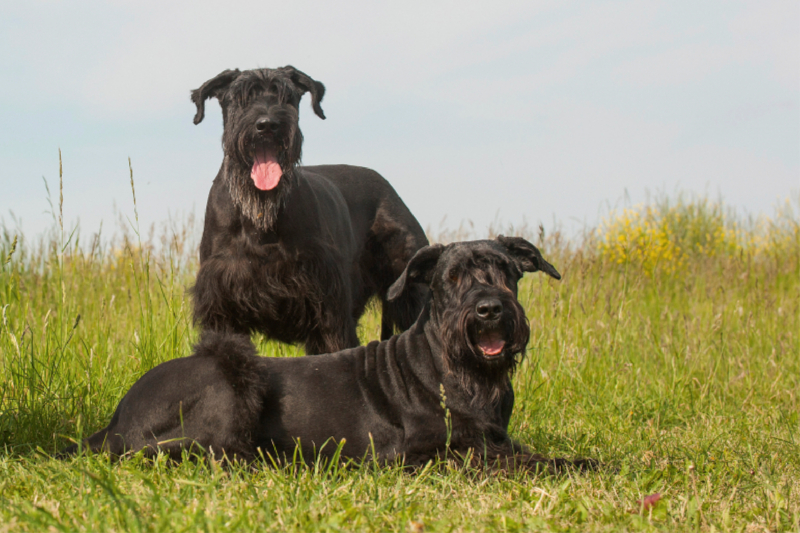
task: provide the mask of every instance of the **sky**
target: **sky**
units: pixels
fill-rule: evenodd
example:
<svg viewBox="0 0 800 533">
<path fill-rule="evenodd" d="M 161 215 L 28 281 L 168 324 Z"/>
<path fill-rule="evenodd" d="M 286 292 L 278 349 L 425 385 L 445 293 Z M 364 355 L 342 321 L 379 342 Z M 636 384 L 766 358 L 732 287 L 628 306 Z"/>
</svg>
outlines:
<svg viewBox="0 0 800 533">
<path fill-rule="evenodd" d="M 215 100 L 207 103 L 205 120 L 195 127 L 190 92 L 223 70 L 292 65 L 325 84 L 324 121 L 314 115 L 307 95 L 300 106 L 304 164 L 343 163 L 371 167 L 388 179 L 423 226 L 435 232 L 470 220 L 479 235 L 494 221 L 578 230 L 596 225 L 612 208 L 634 205 L 659 194 L 692 193 L 718 199 L 746 214 L 772 214 L 776 203 L 800 195 L 800 4 L 795 0 L 776 2 L 618 1 L 395 2 L 151 1 L 27 1 L 5 5 L 0 23 L 0 125 L 0 224 L 32 236 L 53 226 L 43 179 L 47 180 L 57 203 L 59 148 L 63 157 L 64 216 L 67 227 L 79 223 L 83 234 L 114 226 L 119 216 L 133 218 L 128 158 L 132 164 L 141 226 L 203 214 L 207 195 L 222 159 L 220 110 Z"/>
</svg>

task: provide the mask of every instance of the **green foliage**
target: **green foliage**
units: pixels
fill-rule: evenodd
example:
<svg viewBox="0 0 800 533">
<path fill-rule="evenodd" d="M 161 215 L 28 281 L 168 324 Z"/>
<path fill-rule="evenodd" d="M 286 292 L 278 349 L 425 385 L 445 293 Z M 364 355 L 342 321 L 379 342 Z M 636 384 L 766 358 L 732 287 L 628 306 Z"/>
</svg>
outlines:
<svg viewBox="0 0 800 533">
<path fill-rule="evenodd" d="M 196 270 L 194 224 L 166 225 L 141 238 L 136 219 L 115 238 L 104 241 L 99 234 L 82 244 L 80 232 L 63 229 L 60 202 L 52 233 L 33 243 L 5 227 L 0 227 L 0 523 L 0 531 L 207 530 L 315 531 L 320 530 L 476 531 L 576 530 L 698 530 L 797 531 L 800 526 L 800 251 L 797 215 L 785 206 L 772 218 L 745 223 L 723 216 L 722 206 L 681 200 L 674 204 L 646 207 L 620 225 L 606 225 L 576 246 L 556 233 L 533 240 L 565 277 L 560 283 L 543 276 L 527 275 L 519 292 L 531 323 L 530 350 L 514 378 L 517 400 L 511 431 L 515 438 L 550 456 L 593 457 L 604 463 L 600 471 L 548 477 L 482 473 L 448 464 L 431 465 L 416 475 L 373 464 L 340 468 L 338 464 L 252 468 L 193 461 L 171 467 L 163 457 L 151 462 L 139 457 L 113 464 L 105 456 L 83 456 L 61 462 L 49 457 L 64 445 L 105 425 L 122 395 L 146 370 L 168 359 L 189 355 L 195 336 L 187 292 Z M 619 261 L 606 243 L 644 241 L 638 228 L 667 228 L 681 261 L 673 268 L 659 268 L 668 258 L 640 245 L 644 259 Z M 264 356 L 300 356 L 303 350 L 254 337 Z M 362 341 L 378 338 L 380 317 L 373 307 L 359 326 Z M 663 499 L 647 510 L 635 502 L 657 492 Z"/>
</svg>

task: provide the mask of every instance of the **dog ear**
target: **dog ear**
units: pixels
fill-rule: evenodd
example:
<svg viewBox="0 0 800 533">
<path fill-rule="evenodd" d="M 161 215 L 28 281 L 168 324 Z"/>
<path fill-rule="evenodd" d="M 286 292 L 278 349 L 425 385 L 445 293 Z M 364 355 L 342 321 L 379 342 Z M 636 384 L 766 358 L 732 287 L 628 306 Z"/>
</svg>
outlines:
<svg viewBox="0 0 800 533">
<path fill-rule="evenodd" d="M 508 252 L 523 272 L 532 272 L 541 271 L 556 279 L 560 280 L 561 276 L 555 268 L 555 267 L 543 259 L 539 250 L 532 244 L 523 238 L 517 237 L 507 237 L 500 235 L 496 239 Z"/>
<path fill-rule="evenodd" d="M 225 70 L 215 77 L 207 81 L 199 88 L 192 91 L 191 98 L 197 108 L 197 112 L 194 118 L 194 125 L 200 124 L 204 117 L 204 104 L 206 100 L 212 97 L 219 97 L 235 79 L 239 76 L 240 72 L 237 68 L 233 70 Z"/>
<path fill-rule="evenodd" d="M 316 115 L 322 119 L 326 118 L 320 105 L 325 93 L 325 88 L 322 83 L 314 80 L 309 76 L 291 66 L 286 66 L 279 69 L 288 73 L 293 83 L 299 88 L 303 90 L 303 94 L 310 91 L 312 98 L 312 107 Z"/>
<path fill-rule="evenodd" d="M 445 247 L 440 244 L 434 244 L 419 249 L 411 259 L 401 275 L 389 288 L 387 292 L 387 300 L 391 301 L 397 299 L 405 289 L 407 283 L 424 281 L 426 283 L 430 283 L 433 270 L 437 263 Z"/>
</svg>

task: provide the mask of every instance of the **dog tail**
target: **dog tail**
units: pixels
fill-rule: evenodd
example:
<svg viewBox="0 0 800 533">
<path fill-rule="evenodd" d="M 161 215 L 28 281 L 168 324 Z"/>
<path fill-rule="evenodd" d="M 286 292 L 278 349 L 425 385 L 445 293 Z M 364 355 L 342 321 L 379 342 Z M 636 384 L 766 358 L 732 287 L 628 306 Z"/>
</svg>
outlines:
<svg viewBox="0 0 800 533">
<path fill-rule="evenodd" d="M 203 330 L 197 343 L 194 348 L 194 355 L 211 357 L 216 358 L 246 358 L 250 356 L 256 356 L 257 352 L 248 334 L 209 330 Z"/>
<path fill-rule="evenodd" d="M 194 357 L 206 357 L 214 359 L 227 381 L 236 393 L 237 397 L 246 405 L 246 412 L 253 415 L 260 410 L 262 399 L 262 392 L 267 388 L 267 375 L 263 366 L 265 358 L 259 357 L 256 349 L 248 334 L 217 331 L 203 331 L 194 351 Z"/>
</svg>

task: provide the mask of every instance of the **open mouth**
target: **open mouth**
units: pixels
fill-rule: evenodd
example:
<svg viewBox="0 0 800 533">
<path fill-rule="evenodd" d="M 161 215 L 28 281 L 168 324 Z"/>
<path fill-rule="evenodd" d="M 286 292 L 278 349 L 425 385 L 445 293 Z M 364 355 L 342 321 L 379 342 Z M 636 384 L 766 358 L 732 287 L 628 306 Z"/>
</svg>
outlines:
<svg viewBox="0 0 800 533">
<path fill-rule="evenodd" d="M 501 333 L 496 330 L 479 330 L 477 337 L 477 345 L 483 353 L 486 358 L 491 359 L 499 357 L 502 353 L 505 345 L 505 341 Z"/>
<path fill-rule="evenodd" d="M 277 154 L 275 149 L 264 145 L 256 147 L 254 154 L 254 160 L 251 172 L 251 179 L 253 180 L 255 187 L 263 191 L 273 190 L 278 185 L 283 174 L 283 172 L 277 159 Z"/>
</svg>

